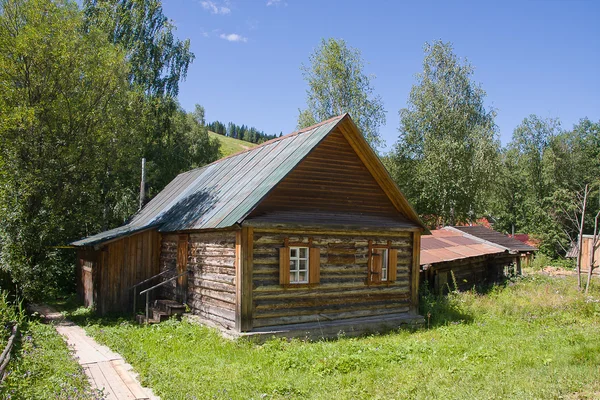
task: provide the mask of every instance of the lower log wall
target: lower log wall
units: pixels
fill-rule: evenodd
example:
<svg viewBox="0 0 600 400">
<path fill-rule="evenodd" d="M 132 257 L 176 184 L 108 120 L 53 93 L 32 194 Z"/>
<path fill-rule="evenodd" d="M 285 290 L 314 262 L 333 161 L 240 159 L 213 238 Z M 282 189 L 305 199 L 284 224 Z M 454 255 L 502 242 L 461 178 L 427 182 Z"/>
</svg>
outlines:
<svg viewBox="0 0 600 400">
<path fill-rule="evenodd" d="M 192 272 L 188 275 L 187 304 L 195 314 L 214 323 L 230 329 L 235 328 L 235 300 L 236 296 L 235 259 L 235 231 L 225 231 L 221 232 L 206 232 L 189 234 L 187 262 L 187 268 Z M 167 269 L 176 269 L 177 261 L 177 247 L 179 235 L 175 234 L 163 235 L 161 258 L 161 271 Z M 165 285 L 162 293 L 164 297 L 174 299 L 176 283 L 174 280 L 171 284 Z"/>
<path fill-rule="evenodd" d="M 469 258 L 453 261 L 433 264 L 426 270 L 421 272 L 421 281 L 426 280 L 431 288 L 437 293 L 448 293 L 449 290 L 470 290 L 477 286 L 500 281 L 507 277 L 508 275 L 516 273 L 516 265 L 519 255 L 503 254 L 498 255 L 489 255 Z"/>
<path fill-rule="evenodd" d="M 412 256 L 412 233 L 399 233 L 393 236 L 384 234 L 372 236 L 359 232 L 349 235 L 320 234 L 316 232 L 304 232 L 300 234 L 268 233 L 255 232 L 253 239 L 253 328 L 281 325 L 400 313 L 408 313 L 410 308 L 411 282 L 410 275 Z M 320 248 L 320 283 L 310 287 L 284 287 L 279 284 L 279 248 L 283 246 L 286 237 L 291 242 L 308 242 L 309 236 L 312 240 L 313 246 Z M 368 270 L 368 243 L 370 239 L 374 245 L 386 245 L 388 240 L 392 242 L 392 248 L 398 249 L 397 281 L 392 283 L 366 285 Z"/>
</svg>

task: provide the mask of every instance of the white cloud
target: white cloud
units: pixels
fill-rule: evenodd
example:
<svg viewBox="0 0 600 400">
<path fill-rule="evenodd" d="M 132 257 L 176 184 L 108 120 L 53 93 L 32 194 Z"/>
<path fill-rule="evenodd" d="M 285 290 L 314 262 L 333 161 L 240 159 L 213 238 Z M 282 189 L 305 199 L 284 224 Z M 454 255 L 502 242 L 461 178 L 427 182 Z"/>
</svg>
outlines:
<svg viewBox="0 0 600 400">
<path fill-rule="evenodd" d="M 267 1 L 266 5 L 269 6 L 277 6 L 277 7 L 281 5 L 287 6 L 287 3 L 280 0 L 267 0 Z"/>
<path fill-rule="evenodd" d="M 220 6 L 215 3 L 211 1 L 202 1 L 201 4 L 204 9 L 208 10 L 213 14 L 220 14 L 225 15 L 230 13 L 231 9 L 227 7 L 223 6 Z"/>
<path fill-rule="evenodd" d="M 231 42 L 247 42 L 248 39 L 247 38 L 240 35 L 238 34 L 233 33 L 229 34 L 222 34 L 221 33 L 220 38 Z"/>
</svg>

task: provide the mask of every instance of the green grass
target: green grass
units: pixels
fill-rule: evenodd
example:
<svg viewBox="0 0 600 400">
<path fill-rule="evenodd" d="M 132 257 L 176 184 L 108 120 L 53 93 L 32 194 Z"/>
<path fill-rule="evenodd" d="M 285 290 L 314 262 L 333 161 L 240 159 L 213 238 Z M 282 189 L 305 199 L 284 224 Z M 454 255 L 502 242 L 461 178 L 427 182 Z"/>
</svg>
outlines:
<svg viewBox="0 0 600 400">
<path fill-rule="evenodd" d="M 589 298 L 576 291 L 574 279 L 533 275 L 503 288 L 498 287 L 483 295 L 472 293 L 453 293 L 447 298 L 424 297 L 422 313 L 431 315 L 430 328 L 414 332 L 401 331 L 384 335 L 310 343 L 299 341 L 272 340 L 263 345 L 222 339 L 216 331 L 186 322 L 171 321 L 144 328 L 123 320 L 115 321 L 90 320 L 87 332 L 123 355 L 140 374 L 143 383 L 152 387 L 162 399 L 304 399 L 428 399 L 432 398 L 455 399 L 519 399 L 600 398 L 600 381 L 598 377 L 600 361 L 600 292 L 596 286 Z"/>
<path fill-rule="evenodd" d="M 12 357 L 7 369 L 8 374 L 4 382 L 0 387 L 0 399 L 97 399 L 102 398 L 101 394 L 92 392 L 82 369 L 72 357 L 70 350 L 53 326 L 34 321 L 22 323 L 23 329 L 19 340 L 13 350 Z"/>
<path fill-rule="evenodd" d="M 228 137 L 209 131 L 209 136 L 212 138 L 217 138 L 221 144 L 221 148 L 222 158 L 250 148 L 256 147 L 257 145 L 252 143 Z"/>
</svg>

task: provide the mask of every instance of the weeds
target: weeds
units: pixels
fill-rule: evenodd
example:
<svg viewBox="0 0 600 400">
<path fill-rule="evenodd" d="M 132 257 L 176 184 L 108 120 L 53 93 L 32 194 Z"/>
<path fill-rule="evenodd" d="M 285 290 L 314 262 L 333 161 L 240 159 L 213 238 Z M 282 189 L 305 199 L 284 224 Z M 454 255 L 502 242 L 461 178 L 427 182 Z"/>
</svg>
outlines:
<svg viewBox="0 0 600 400">
<path fill-rule="evenodd" d="M 440 297 L 423 290 L 421 313 L 430 316 L 430 328 L 415 332 L 401 331 L 386 334 L 311 343 L 298 340 L 272 340 L 262 345 L 223 339 L 218 332 L 184 321 L 171 320 L 155 326 L 140 326 L 125 320 L 88 318 L 87 332 L 124 356 L 140 374 L 143 383 L 152 387 L 162 399 L 280 399 L 284 398 L 339 399 L 392 398 L 396 399 L 533 398 L 600 398 L 600 383 L 596 380 L 600 338 L 600 292 L 597 288 L 587 297 L 577 291 L 572 278 L 556 279 L 539 275 L 526 278 L 516 278 L 505 286 L 491 286 L 484 293 L 452 291 L 448 296 Z"/>
</svg>

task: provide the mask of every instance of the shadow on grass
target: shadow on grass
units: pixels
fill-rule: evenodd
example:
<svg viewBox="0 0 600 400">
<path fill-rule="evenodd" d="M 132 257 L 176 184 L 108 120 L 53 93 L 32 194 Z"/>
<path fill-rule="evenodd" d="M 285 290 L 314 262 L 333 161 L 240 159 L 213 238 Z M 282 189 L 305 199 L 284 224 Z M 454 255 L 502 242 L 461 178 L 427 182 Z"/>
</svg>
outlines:
<svg viewBox="0 0 600 400">
<path fill-rule="evenodd" d="M 129 322 L 133 323 L 134 321 L 131 315 L 118 314 L 114 313 L 101 316 L 96 313 L 92 308 L 84 307 L 77 298 L 76 294 L 71 295 L 63 298 L 62 297 L 47 303 L 62 313 L 67 319 L 80 326 L 96 325 L 103 326 L 114 326 Z"/>
</svg>

